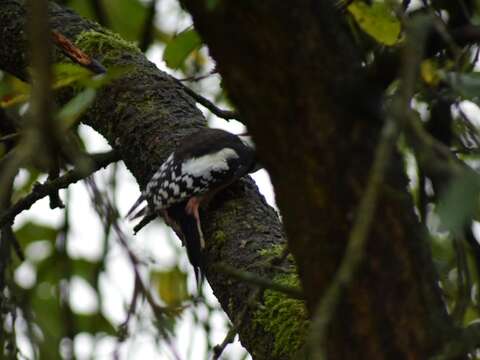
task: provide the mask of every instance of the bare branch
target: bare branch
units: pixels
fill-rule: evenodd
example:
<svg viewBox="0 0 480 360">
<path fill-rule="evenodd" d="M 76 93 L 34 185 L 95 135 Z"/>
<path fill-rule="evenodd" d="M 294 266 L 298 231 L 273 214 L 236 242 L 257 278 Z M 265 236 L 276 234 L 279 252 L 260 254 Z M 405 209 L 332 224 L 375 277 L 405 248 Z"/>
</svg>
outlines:
<svg viewBox="0 0 480 360">
<path fill-rule="evenodd" d="M 29 209 L 36 201 L 70 185 L 91 175 L 91 174 L 115 161 L 121 160 L 118 152 L 110 151 L 111 152 L 95 154 L 91 156 L 93 167 L 87 172 L 74 169 L 55 179 L 44 183 L 35 185 L 31 193 L 18 201 L 0 215 L 0 227 L 6 224 L 12 223 L 17 215 L 23 211 Z"/>
<path fill-rule="evenodd" d="M 233 111 L 223 110 L 219 108 L 212 102 L 206 98 L 197 93 L 185 85 L 179 80 L 176 81 L 182 86 L 186 93 L 190 96 L 197 102 L 206 108 L 215 115 L 226 120 L 236 120 L 242 122 L 239 114 Z"/>
<path fill-rule="evenodd" d="M 60 48 L 63 53 L 73 61 L 78 64 L 84 67 L 97 74 L 102 74 L 107 72 L 106 68 L 99 62 L 95 59 L 91 57 L 73 44 L 70 40 L 59 32 L 54 30 L 52 32 L 53 39 L 56 45 Z"/>
</svg>

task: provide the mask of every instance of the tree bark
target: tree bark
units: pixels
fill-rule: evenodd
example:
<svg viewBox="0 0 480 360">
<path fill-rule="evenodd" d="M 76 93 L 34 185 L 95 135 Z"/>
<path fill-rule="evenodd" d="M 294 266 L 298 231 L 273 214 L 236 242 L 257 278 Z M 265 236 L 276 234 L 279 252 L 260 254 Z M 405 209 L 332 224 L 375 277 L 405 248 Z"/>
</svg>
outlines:
<svg viewBox="0 0 480 360">
<path fill-rule="evenodd" d="M 240 181 L 217 196 L 202 218 L 207 246 L 207 278 L 223 308 L 233 322 L 237 324 L 242 343 L 256 359 L 287 359 L 301 346 L 307 323 L 303 302 L 267 290 L 264 295 L 264 301 L 274 304 L 269 308 L 258 306 L 258 301 L 251 303 L 245 300 L 251 298 L 256 289 L 215 270 L 215 265 L 220 262 L 284 283 L 297 284 L 295 267 L 289 258 L 275 268 L 270 265 L 270 260 L 286 245 L 281 224 L 275 210 L 267 205 L 252 180 L 248 178 Z M 205 120 L 192 99 L 175 79 L 160 71 L 134 46 L 96 24 L 83 19 L 71 11 L 52 3 L 49 10 L 51 27 L 75 41 L 76 45 L 107 67 L 118 66 L 127 66 L 129 70 L 127 74 L 103 87 L 82 121 L 103 135 L 114 149 L 118 150 L 127 167 L 133 174 L 142 188 L 157 168 L 183 137 L 205 126 Z M 0 0 L 0 68 L 22 79 L 27 80 L 28 53 L 25 36 L 26 13 L 24 0 Z M 277 324 L 278 313 L 287 314 L 288 323 Z M 55 62 L 70 62 L 57 52 L 55 56 Z M 60 99 L 65 100 L 65 94 L 61 94 Z M 246 315 L 239 319 L 241 312 Z"/>
<path fill-rule="evenodd" d="M 368 81 L 361 64 L 362 59 L 339 12 L 334 9 L 332 1 L 302 0 L 292 2 L 266 1 L 217 1 L 212 9 L 205 0 L 183 0 L 183 4 L 193 17 L 195 26 L 209 47 L 228 93 L 245 120 L 258 148 L 259 155 L 271 176 L 286 229 L 289 246 L 296 260 L 310 313 L 314 311 L 329 285 L 342 258 L 352 225 L 359 200 L 363 194 L 382 124 L 381 109 L 381 87 Z M 397 152 L 393 157 L 386 176 L 369 236 L 365 258 L 353 281 L 344 294 L 328 330 L 328 359 L 427 359 L 449 335 L 452 328 L 438 289 L 425 231 L 415 215 L 402 160 Z"/>
</svg>

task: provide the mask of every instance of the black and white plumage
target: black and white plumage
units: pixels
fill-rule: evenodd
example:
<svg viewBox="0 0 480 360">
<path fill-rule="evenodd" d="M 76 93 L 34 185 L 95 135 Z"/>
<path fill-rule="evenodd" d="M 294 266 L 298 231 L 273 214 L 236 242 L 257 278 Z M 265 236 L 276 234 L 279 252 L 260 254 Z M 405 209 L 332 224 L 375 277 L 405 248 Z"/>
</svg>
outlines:
<svg viewBox="0 0 480 360">
<path fill-rule="evenodd" d="M 131 219 L 147 214 L 152 214 L 162 215 L 167 223 L 176 229 L 181 234 L 190 261 L 194 267 L 197 280 L 199 271 L 202 275 L 204 266 L 201 252 L 205 245 L 199 215 L 199 206 L 236 180 L 249 173 L 257 170 L 257 163 L 254 147 L 247 137 L 238 136 L 219 129 L 203 129 L 183 139 L 182 143 L 165 161 L 154 174 L 139 198 L 128 213 L 127 218 L 147 199 L 148 204 L 134 215 Z"/>
</svg>

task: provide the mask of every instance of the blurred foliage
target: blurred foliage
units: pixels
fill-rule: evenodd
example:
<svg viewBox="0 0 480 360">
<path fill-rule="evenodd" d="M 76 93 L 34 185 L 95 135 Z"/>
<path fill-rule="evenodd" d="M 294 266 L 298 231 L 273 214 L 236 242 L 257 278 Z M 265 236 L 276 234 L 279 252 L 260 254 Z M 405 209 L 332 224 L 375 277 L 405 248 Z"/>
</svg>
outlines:
<svg viewBox="0 0 480 360">
<path fill-rule="evenodd" d="M 177 267 L 163 271 L 154 271 L 150 274 L 152 285 L 157 289 L 160 299 L 168 306 L 178 306 L 190 298 L 187 289 L 187 274 Z"/>
<path fill-rule="evenodd" d="M 198 49 L 202 44 L 202 42 L 199 36 L 195 30 L 190 29 L 185 31 L 181 33 L 170 41 L 167 45 L 164 51 L 163 58 L 167 65 L 168 66 L 173 69 L 176 69 L 182 66 L 187 58 L 193 51 Z"/>
</svg>

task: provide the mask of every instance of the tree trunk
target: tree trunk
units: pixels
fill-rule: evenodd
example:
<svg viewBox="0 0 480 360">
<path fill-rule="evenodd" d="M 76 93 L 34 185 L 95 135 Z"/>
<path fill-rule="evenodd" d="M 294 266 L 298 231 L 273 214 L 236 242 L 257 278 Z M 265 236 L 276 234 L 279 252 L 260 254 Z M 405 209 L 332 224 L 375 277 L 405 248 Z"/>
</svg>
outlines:
<svg viewBox="0 0 480 360">
<path fill-rule="evenodd" d="M 310 313 L 314 311 L 329 285 L 342 257 L 355 218 L 357 206 L 366 186 L 367 177 L 383 122 L 381 115 L 381 88 L 367 81 L 361 65 L 361 59 L 340 12 L 335 10 L 332 1 L 302 0 L 292 2 L 266 1 L 217 1 L 212 9 L 205 0 L 183 0 L 184 5 L 193 16 L 195 26 L 207 44 L 222 76 L 227 92 L 244 118 L 257 145 L 260 157 L 271 176 L 288 237 L 288 244 L 296 260 Z M 383 184 L 373 225 L 370 230 L 365 259 L 344 295 L 328 330 L 328 359 L 427 359 L 447 337 L 452 327 L 438 289 L 425 231 L 415 215 L 402 160 L 398 154 L 394 154 Z"/>
</svg>

